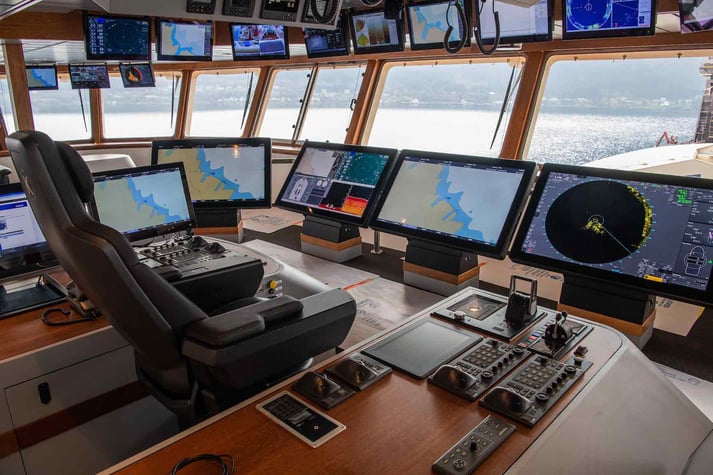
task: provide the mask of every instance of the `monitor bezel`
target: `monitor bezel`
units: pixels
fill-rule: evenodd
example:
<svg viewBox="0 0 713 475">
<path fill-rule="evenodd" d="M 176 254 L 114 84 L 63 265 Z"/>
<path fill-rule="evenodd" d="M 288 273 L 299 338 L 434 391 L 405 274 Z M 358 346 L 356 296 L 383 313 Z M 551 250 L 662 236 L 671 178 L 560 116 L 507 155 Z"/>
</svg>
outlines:
<svg viewBox="0 0 713 475">
<path fill-rule="evenodd" d="M 152 22 L 150 17 L 138 17 L 119 15 L 109 15 L 93 14 L 83 10 L 83 27 L 86 59 L 89 60 L 112 61 L 110 60 L 127 61 L 137 60 L 140 61 L 149 61 L 151 58 Z M 145 55 L 131 54 L 118 55 L 116 54 L 90 54 L 89 35 L 89 17 L 124 20 L 144 21 L 148 23 L 147 38 L 147 51 Z"/>
<path fill-rule="evenodd" d="M 28 91 L 55 90 L 59 90 L 59 80 L 58 73 L 56 65 L 25 65 L 26 76 L 30 70 L 39 69 L 50 69 L 54 71 L 55 82 L 55 86 L 42 86 L 32 87 L 28 85 Z"/>
<path fill-rule="evenodd" d="M 6 257 L 15 258 L 19 259 L 23 264 L 12 267 L 8 269 L 0 268 L 0 284 L 22 278 L 27 278 L 41 274 L 55 268 L 59 267 L 59 262 L 52 252 L 46 239 L 44 242 L 22 247 L 20 250 L 11 252 L 0 257 L 0 264 L 2 264 Z M 0 184 L 0 196 L 4 196 L 14 194 L 26 194 L 20 183 Z M 37 220 L 27 198 L 25 198 L 28 202 L 33 217 L 38 224 Z M 36 262 L 28 263 L 28 258 Z"/>
<path fill-rule="evenodd" d="M 655 33 L 657 9 L 657 0 L 651 0 L 651 25 L 645 28 L 641 27 L 631 27 L 619 29 L 611 29 L 605 30 L 599 29 L 571 31 L 567 29 L 567 0 L 561 1 L 562 27 L 562 40 L 568 40 L 581 39 L 604 38 L 630 37 L 635 36 L 653 36 Z"/>
<path fill-rule="evenodd" d="M 713 190 L 713 181 L 699 178 L 600 168 L 558 164 L 544 164 L 510 250 L 510 259 L 515 262 L 564 274 L 588 278 L 598 282 L 624 286 L 639 291 L 704 305 L 713 304 L 713 272 L 709 277 L 708 288 L 704 291 L 669 283 L 660 283 L 636 277 L 577 264 L 523 252 L 522 248 L 550 174 L 555 173 L 562 173 L 595 178 L 638 181 L 642 182 Z"/>
<path fill-rule="evenodd" d="M 196 219 L 194 209 L 190 197 L 185 170 L 181 161 L 159 165 L 153 165 L 127 168 L 98 172 L 92 174 L 95 186 L 97 177 L 105 179 L 120 176 L 143 174 L 149 172 L 160 171 L 166 169 L 179 169 L 185 197 L 189 214 L 189 219 L 174 223 L 154 227 L 129 233 L 122 233 L 128 241 L 133 242 L 156 237 L 163 235 L 189 230 L 196 226 Z M 89 205 L 90 211 L 95 220 L 101 223 L 95 199 L 93 195 Z"/>
<path fill-rule="evenodd" d="M 335 30 L 329 30 L 307 27 L 302 27 L 302 33 L 308 58 L 310 59 L 328 57 L 338 57 L 349 56 L 350 52 L 349 44 L 350 34 L 348 30 L 344 28 L 345 22 L 349 20 L 347 14 L 341 13 L 337 21 Z M 340 51 L 322 52 L 311 52 L 309 47 L 307 44 L 307 35 L 306 30 L 324 31 L 329 33 L 340 30 L 344 39 L 344 54 Z"/>
<path fill-rule="evenodd" d="M 368 226 L 373 229 L 413 239 L 435 243 L 441 245 L 498 259 L 504 258 L 520 217 L 523 211 L 534 180 L 537 165 L 533 162 L 485 157 L 412 150 L 402 150 L 399 155 L 378 200 Z M 447 235 L 431 230 L 407 228 L 396 224 L 379 220 L 379 216 L 403 163 L 407 158 L 426 159 L 435 159 L 443 162 L 462 163 L 509 168 L 523 170 L 521 180 L 503 225 L 503 229 L 495 245 L 477 242 L 451 235 Z"/>
<path fill-rule="evenodd" d="M 215 23 L 212 21 L 186 20 L 181 20 L 162 18 L 156 18 L 156 52 L 158 61 L 187 61 L 191 62 L 200 61 L 212 61 L 216 33 L 215 32 Z M 166 55 L 161 53 L 161 46 L 163 42 L 161 23 L 166 23 L 190 25 L 197 25 L 210 26 L 211 30 L 210 51 L 207 55 L 193 55 L 189 56 L 185 55 Z"/>
<path fill-rule="evenodd" d="M 547 0 L 548 18 L 548 32 L 543 34 L 536 34 L 538 33 L 516 36 L 500 36 L 500 44 L 506 44 L 527 43 L 536 42 L 551 41 L 553 37 L 555 4 L 554 0 Z M 483 44 L 488 45 L 494 44 L 496 38 L 492 37 L 493 38 L 482 38 L 481 40 Z M 487 8 L 487 4 L 484 4 L 483 9 Z"/>
<path fill-rule="evenodd" d="M 231 48 L 233 57 L 233 61 L 261 61 L 286 59 L 290 59 L 289 43 L 287 26 L 283 25 L 268 24 L 262 23 L 250 23 L 237 22 L 229 24 L 231 43 Z M 285 48 L 284 54 L 266 55 L 257 55 L 253 54 L 249 55 L 236 55 L 235 44 L 235 39 L 234 35 L 236 26 L 266 26 L 283 27 L 283 37 Z"/>
<path fill-rule="evenodd" d="M 69 63 L 67 67 L 70 80 L 71 88 L 74 89 L 107 89 L 111 87 L 110 82 L 110 77 L 107 63 Z M 77 84 L 77 82 L 73 79 L 72 74 L 72 68 L 76 67 L 102 67 L 106 73 L 107 80 L 107 84 L 105 87 L 101 86 L 91 87 L 83 87 Z"/>
<path fill-rule="evenodd" d="M 361 16 L 371 15 L 379 13 L 384 17 L 384 9 L 375 9 L 351 13 L 348 18 L 349 22 L 349 29 L 352 40 L 353 51 L 355 55 L 404 51 L 405 47 L 405 35 L 403 23 L 403 20 L 387 20 L 390 21 L 394 21 L 396 24 L 399 40 L 398 44 L 394 45 L 369 46 L 363 47 L 359 46 L 357 42 L 356 33 L 354 25 L 354 18 Z"/>
<path fill-rule="evenodd" d="M 119 65 L 119 71 L 120 75 L 124 88 L 136 88 L 151 87 L 155 87 L 155 78 L 152 63 L 148 61 L 147 62 L 121 63 Z M 138 65 L 143 65 L 147 66 L 150 74 L 151 80 L 151 84 L 137 84 L 128 82 L 125 78 L 124 69 L 132 66 L 136 66 Z"/>
<path fill-rule="evenodd" d="M 415 3 L 408 3 L 405 7 L 405 14 L 408 25 L 410 49 L 414 51 L 420 50 L 439 49 L 444 49 L 443 40 L 439 43 L 423 43 L 417 44 L 414 40 L 411 11 L 416 8 L 425 6 L 441 4 L 447 5 L 451 3 L 451 0 L 430 0 L 430 1 Z M 463 0 L 463 6 L 467 18 L 471 18 L 471 2 Z M 464 33 L 468 34 L 467 40 L 464 46 L 469 47 L 471 44 L 471 35 L 469 31 Z M 449 41 L 449 47 L 455 47 L 460 44 L 460 40 L 455 41 Z"/>
<path fill-rule="evenodd" d="M 286 178 L 275 202 L 275 206 L 301 213 L 306 216 L 316 216 L 339 222 L 352 224 L 362 227 L 366 227 L 386 180 L 393 170 L 393 166 L 396 160 L 398 151 L 390 148 L 322 142 L 305 141 Z M 282 200 L 292 177 L 299 166 L 307 148 L 327 148 L 336 151 L 348 151 L 387 155 L 388 160 L 375 187 L 363 214 L 359 217 L 335 212 L 316 207 L 298 204 Z"/>
<path fill-rule="evenodd" d="M 215 148 L 220 145 L 257 146 L 263 146 L 265 150 L 264 165 L 265 169 L 264 186 L 265 193 L 263 198 L 249 201 L 235 200 L 195 201 L 191 199 L 194 209 L 234 208 L 238 209 L 259 208 L 269 208 L 271 201 L 271 138 L 251 137 L 249 138 L 213 138 L 205 139 L 197 138 L 174 140 L 158 140 L 152 142 L 151 155 L 151 165 L 158 165 L 158 150 L 178 147 L 189 148 L 195 148 L 203 145 L 207 148 Z M 166 162 L 170 163 L 184 163 L 182 162 Z"/>
</svg>

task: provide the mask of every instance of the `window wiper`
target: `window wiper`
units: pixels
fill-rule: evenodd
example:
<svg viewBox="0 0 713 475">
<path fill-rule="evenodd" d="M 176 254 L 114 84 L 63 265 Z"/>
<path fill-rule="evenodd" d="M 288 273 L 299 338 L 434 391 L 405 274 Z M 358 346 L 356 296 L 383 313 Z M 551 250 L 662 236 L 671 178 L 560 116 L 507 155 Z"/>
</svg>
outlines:
<svg viewBox="0 0 713 475">
<path fill-rule="evenodd" d="M 175 100 L 176 90 L 178 81 L 178 77 L 174 76 L 172 82 L 171 106 L 170 119 L 170 125 L 171 127 L 174 123 L 174 118 Z"/>
<path fill-rule="evenodd" d="M 78 92 L 80 104 L 85 130 L 85 132 L 89 132 L 88 131 L 86 119 L 85 108 L 83 102 L 82 94 L 81 93 L 82 89 L 78 89 Z"/>
<path fill-rule="evenodd" d="M 243 129 L 247 113 L 249 106 L 249 101 L 251 96 L 253 84 L 254 73 L 251 72 L 250 75 L 247 94 L 246 96 L 242 119 L 241 122 L 241 129 Z"/>
<path fill-rule="evenodd" d="M 513 87 L 513 84 L 519 82 L 520 76 L 518 75 L 517 81 L 514 81 L 515 77 L 515 71 L 517 65 L 513 64 L 511 74 L 506 90 L 503 100 L 503 102 L 498 119 L 491 143 L 490 149 L 492 149 L 498 133 L 504 115 L 508 104 Z"/>
</svg>

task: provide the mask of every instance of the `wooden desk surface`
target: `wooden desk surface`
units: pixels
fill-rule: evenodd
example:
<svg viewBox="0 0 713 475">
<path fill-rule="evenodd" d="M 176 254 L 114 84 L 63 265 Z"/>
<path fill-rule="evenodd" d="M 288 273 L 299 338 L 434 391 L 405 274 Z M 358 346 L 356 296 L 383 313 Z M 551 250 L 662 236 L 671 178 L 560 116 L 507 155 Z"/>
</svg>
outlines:
<svg viewBox="0 0 713 475">
<path fill-rule="evenodd" d="M 242 408 L 209 425 L 175 441 L 117 472 L 123 475 L 170 473 L 172 467 L 183 458 L 206 452 L 231 454 L 236 462 L 236 473 L 264 474 L 373 473 L 430 473 L 431 464 L 490 413 L 474 402 L 470 403 L 431 385 L 425 380 L 417 380 L 394 371 L 391 375 L 325 413 L 346 425 L 346 430 L 316 449 L 311 448 L 258 412 L 255 403 L 294 383 L 294 378 L 243 404 Z M 623 344 L 617 333 L 598 326 L 582 341 L 590 348 L 586 358 L 595 364 L 533 429 L 517 423 L 517 430 L 480 468 L 481 473 L 501 473 L 510 467 Z M 186 474 L 207 474 L 205 465 L 197 464 L 180 471 Z M 335 357 L 333 362 L 343 358 L 346 354 Z"/>
<path fill-rule="evenodd" d="M 50 345 L 106 327 L 110 325 L 105 317 L 99 317 L 98 320 L 62 326 L 48 326 L 41 321 L 41 313 L 48 308 L 60 307 L 66 310 L 69 309 L 69 303 L 63 302 L 13 316 L 0 320 L 0 335 L 2 335 L 2 344 L 0 344 L 0 360 L 2 360 L 39 349 Z M 50 316 L 53 320 L 61 321 L 66 318 L 60 314 Z M 70 318 L 77 318 L 76 313 Z"/>
</svg>

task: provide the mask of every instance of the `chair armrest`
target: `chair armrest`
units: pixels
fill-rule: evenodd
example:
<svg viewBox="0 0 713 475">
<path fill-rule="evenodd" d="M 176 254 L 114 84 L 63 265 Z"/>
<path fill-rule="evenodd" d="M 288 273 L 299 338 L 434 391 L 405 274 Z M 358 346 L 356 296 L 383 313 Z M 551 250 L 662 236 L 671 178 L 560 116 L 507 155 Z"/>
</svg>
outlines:
<svg viewBox="0 0 713 475">
<path fill-rule="evenodd" d="M 300 301 L 288 296 L 282 296 L 237 309 L 196 322 L 187 327 L 185 337 L 212 348 L 218 348 L 228 346 L 263 332 L 267 326 L 288 318 L 300 316 L 303 306 Z"/>
</svg>

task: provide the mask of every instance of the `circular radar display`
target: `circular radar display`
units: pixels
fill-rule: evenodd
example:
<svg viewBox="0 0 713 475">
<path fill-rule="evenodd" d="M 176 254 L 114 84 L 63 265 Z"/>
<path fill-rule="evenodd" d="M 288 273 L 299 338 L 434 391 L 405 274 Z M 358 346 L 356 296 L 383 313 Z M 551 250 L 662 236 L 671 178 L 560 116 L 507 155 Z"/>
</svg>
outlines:
<svg viewBox="0 0 713 475">
<path fill-rule="evenodd" d="M 590 181 L 576 186 L 566 191 L 555 200 L 547 213 L 545 224 L 547 237 L 555 248 L 565 256 L 579 262 L 591 264 L 602 264 L 612 262 L 626 257 L 640 248 L 646 241 L 651 230 L 652 210 L 645 198 L 633 187 L 618 182 L 606 181 Z"/>
<path fill-rule="evenodd" d="M 598 29 L 604 26 L 609 20 L 612 14 L 612 1 L 586 0 L 566 0 L 567 4 L 567 21 L 577 30 L 589 30 Z"/>
</svg>

